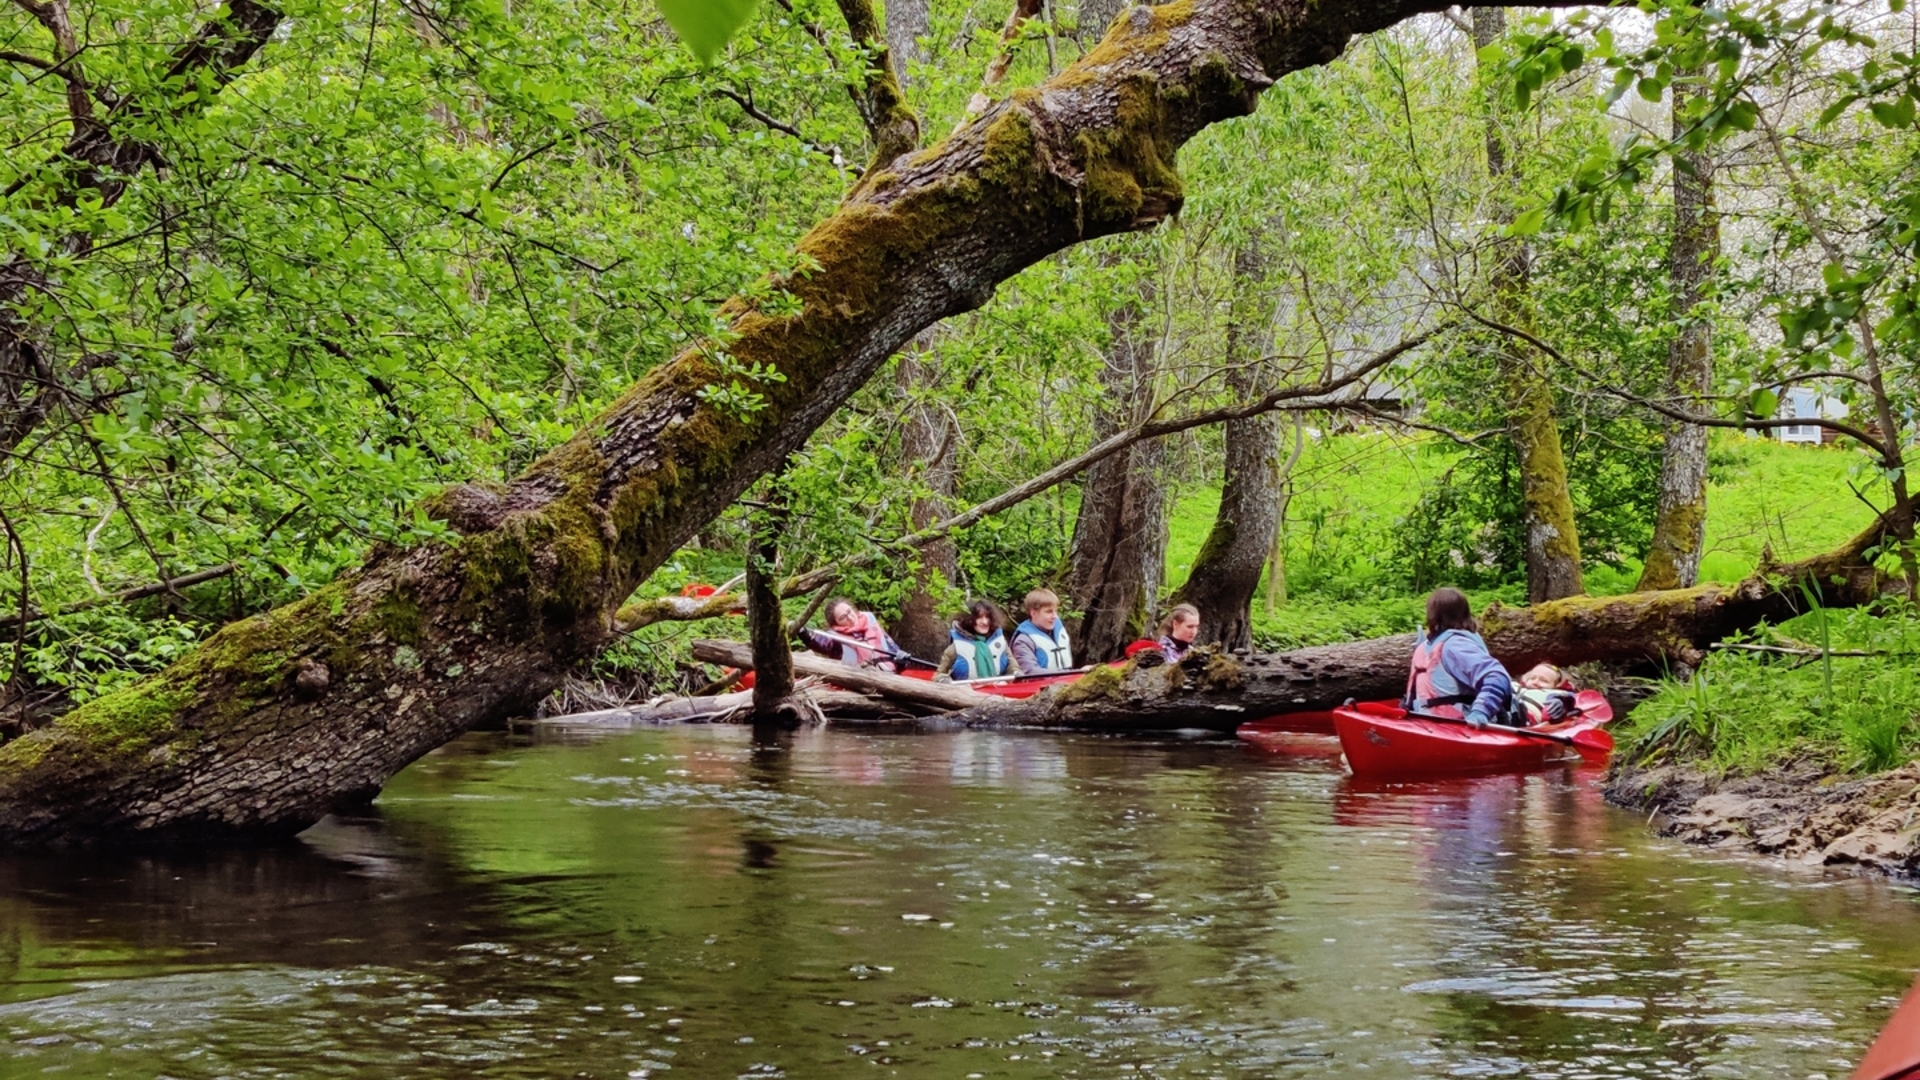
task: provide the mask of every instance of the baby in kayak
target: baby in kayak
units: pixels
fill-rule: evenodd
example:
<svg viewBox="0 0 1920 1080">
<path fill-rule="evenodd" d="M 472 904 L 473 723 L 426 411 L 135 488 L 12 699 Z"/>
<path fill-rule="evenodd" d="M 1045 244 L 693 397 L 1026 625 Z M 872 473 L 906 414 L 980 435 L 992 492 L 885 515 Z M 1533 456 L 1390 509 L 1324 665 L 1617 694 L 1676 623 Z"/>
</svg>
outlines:
<svg viewBox="0 0 1920 1080">
<path fill-rule="evenodd" d="M 1514 702 L 1513 680 L 1503 666 L 1489 654 L 1472 615 L 1467 597 L 1457 589 L 1446 587 L 1435 590 L 1427 600 L 1425 625 L 1414 649 L 1403 707 L 1413 712 L 1464 719 L 1477 729 L 1491 722 L 1513 722 Z"/>
<path fill-rule="evenodd" d="M 1571 682 L 1562 669 L 1544 662 L 1534 666 L 1520 677 L 1515 694 L 1527 711 L 1529 723 L 1554 723 L 1568 718 L 1575 710 L 1577 698 Z"/>
</svg>

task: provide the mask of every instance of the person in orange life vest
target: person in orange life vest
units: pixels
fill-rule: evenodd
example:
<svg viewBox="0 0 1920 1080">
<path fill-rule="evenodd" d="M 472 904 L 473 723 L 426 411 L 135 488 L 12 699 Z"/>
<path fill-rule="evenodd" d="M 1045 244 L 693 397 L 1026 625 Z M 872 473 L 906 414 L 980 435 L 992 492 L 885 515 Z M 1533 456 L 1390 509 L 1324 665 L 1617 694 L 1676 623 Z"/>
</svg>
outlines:
<svg viewBox="0 0 1920 1080">
<path fill-rule="evenodd" d="M 809 650 L 838 660 L 852 667 L 871 667 L 891 672 L 898 670 L 895 658 L 902 653 L 897 644 L 884 630 L 871 612 L 857 610 L 851 601 L 840 597 L 829 601 L 825 608 L 826 627 L 837 637 L 830 637 L 818 631 L 802 628 L 796 636 Z M 837 638 L 864 643 L 857 645 Z"/>
<path fill-rule="evenodd" d="M 1190 604 L 1182 603 L 1173 607 L 1161 624 L 1157 646 L 1169 662 L 1179 662 L 1194 646 L 1199 629 L 1200 617 L 1197 608 Z"/>
<path fill-rule="evenodd" d="M 1443 587 L 1434 591 L 1427 600 L 1425 628 L 1416 641 L 1403 705 L 1408 711 L 1463 718 L 1476 728 L 1507 719 L 1513 700 L 1512 680 L 1502 665 L 1489 654 L 1471 612 L 1467 597 L 1456 589 Z"/>
<path fill-rule="evenodd" d="M 1058 596 L 1048 589 L 1034 589 L 1026 596 L 1024 604 L 1028 617 L 1016 630 L 1012 645 L 1015 664 L 1021 674 L 1028 675 L 1065 671 L 1074 668 L 1068 632 L 1058 618 Z"/>
</svg>

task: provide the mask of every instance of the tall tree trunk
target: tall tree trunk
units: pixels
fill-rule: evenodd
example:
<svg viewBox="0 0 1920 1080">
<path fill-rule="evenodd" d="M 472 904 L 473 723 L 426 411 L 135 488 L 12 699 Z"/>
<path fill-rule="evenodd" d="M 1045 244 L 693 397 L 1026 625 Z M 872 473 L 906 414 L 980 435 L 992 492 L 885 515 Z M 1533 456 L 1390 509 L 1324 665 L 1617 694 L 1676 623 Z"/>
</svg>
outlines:
<svg viewBox="0 0 1920 1080">
<path fill-rule="evenodd" d="M 1701 307 L 1708 294 L 1719 255 L 1718 219 L 1713 204 L 1714 158 L 1704 149 L 1675 154 L 1673 174 L 1673 221 L 1669 268 L 1673 312 L 1678 325 L 1668 353 L 1668 392 L 1678 406 L 1690 412 L 1705 413 L 1704 400 L 1711 391 L 1713 374 L 1711 323 Z M 1666 430 L 1657 510 L 1652 538 L 1637 590 L 1655 590 L 1689 587 L 1696 583 L 1704 539 L 1708 432 L 1704 426 L 1669 420 Z M 1700 96 L 1699 82 L 1705 73 L 1697 68 L 1672 82 L 1672 128 L 1676 140 L 1686 135 L 1686 104 Z"/>
<path fill-rule="evenodd" d="M 1579 543 L 1551 384 L 1521 343 L 1505 336 L 1496 342 L 1509 409 L 1509 433 L 1516 450 L 1521 478 L 1529 600 L 1536 603 L 1584 592 Z M 1495 242 L 1495 262 L 1489 291 L 1496 322 L 1523 327 L 1529 324 L 1530 255 L 1523 240 L 1509 237 Z M 1504 95 L 1496 73 L 1482 71 L 1486 94 L 1486 149 L 1488 173 L 1497 186 L 1497 220 L 1511 221 L 1511 202 L 1517 176 L 1502 120 Z M 1503 35 L 1507 26 L 1503 7 L 1473 7 L 1471 14 L 1475 47 L 1484 49 Z"/>
<path fill-rule="evenodd" d="M 951 411 L 932 401 L 919 401 L 909 407 L 901 442 L 901 457 L 906 471 L 924 489 L 908 506 L 912 532 L 922 530 L 947 517 L 958 482 L 958 424 Z M 937 657 L 946 647 L 949 637 L 938 599 L 957 577 L 957 551 L 951 538 L 942 538 L 918 550 L 911 587 L 892 632 L 904 650 L 924 658 Z M 899 367 L 899 385 L 908 395 L 918 395 L 938 383 L 938 373 L 926 350 L 931 333 L 921 335 L 902 355 Z"/>
<path fill-rule="evenodd" d="M 925 487 L 925 495 L 916 495 L 909 507 L 910 528 L 916 532 L 946 517 L 956 489 L 959 433 L 952 413 L 930 402 L 910 404 L 901 441 L 901 457 L 906 473 Z M 948 637 L 937 599 L 957 576 L 957 554 L 953 541 L 944 538 L 919 550 L 911 588 L 892 633 L 906 651 L 926 658 L 944 651 Z M 890 55 L 903 90 L 910 88 L 910 67 L 926 58 L 920 42 L 930 31 L 929 0 L 893 0 L 885 6 L 886 32 Z M 919 335 L 901 356 L 898 385 L 910 400 L 938 382 L 938 370 L 928 359 L 935 330 Z"/>
<path fill-rule="evenodd" d="M 1163 577 L 1167 528 L 1163 476 L 1165 449 L 1159 440 L 1145 440 L 1090 467 L 1084 475 L 1079 509 L 1070 546 L 1067 589 L 1071 603 L 1085 612 L 1075 642 L 1075 659 L 1084 663 L 1118 657 L 1125 645 L 1146 632 Z M 1109 315 L 1111 341 L 1100 376 L 1106 404 L 1096 419 L 1096 442 L 1143 421 L 1153 406 L 1157 345 L 1146 320 L 1154 294 L 1149 279 L 1143 279 L 1137 303 L 1128 303 Z"/>
<path fill-rule="evenodd" d="M 1275 542 L 1282 498 L 1279 458 L 1279 414 L 1268 414 L 1225 424 L 1224 478 L 1219 511 L 1176 601 L 1191 603 L 1200 611 L 1199 642 L 1217 642 L 1229 650 L 1251 648 L 1251 603 Z M 1272 301 L 1267 292 L 1265 257 L 1255 239 L 1236 252 L 1226 346 L 1227 386 L 1235 398 L 1248 401 L 1265 392 L 1272 377 L 1264 358 L 1270 349 Z"/>
<path fill-rule="evenodd" d="M 1284 73 L 1336 58 L 1352 37 L 1441 6 L 1434 0 L 1302 5 L 1289 0 L 1201 0 L 1193 4 L 1133 8 L 1100 49 L 1035 93 L 1017 95 L 930 151 L 873 170 L 797 245 L 810 271 L 772 283 L 794 298 L 794 314 L 768 314 L 749 296 L 727 302 L 726 368 L 716 360 L 722 343 L 704 339 L 652 371 L 607 410 L 504 487 L 455 486 L 429 504 L 455 534 L 453 541 L 375 548 L 361 566 L 299 602 L 228 626 L 161 674 L 80 707 L 54 724 L 0 747 L 0 843 L 161 842 L 298 831 L 336 806 L 365 800 L 406 764 L 475 725 L 530 711 L 575 663 L 613 640 L 615 610 L 654 569 L 827 419 L 906 341 L 941 318 L 979 307 L 1007 277 L 1086 238 L 1153 227 L 1182 203 L 1173 153 L 1208 124 L 1250 113 L 1260 92 Z M 709 401 L 702 391 L 759 362 L 780 371 L 784 381 L 759 384 L 763 406 L 747 414 Z"/>
<path fill-rule="evenodd" d="M 777 537 L 784 532 L 787 516 L 782 500 L 776 494 L 774 506 L 752 516 L 744 586 L 755 680 L 752 701 L 755 724 L 775 723 L 792 718 L 788 699 L 794 692 L 795 683 L 790 638 L 778 590 L 777 559 Z"/>
</svg>

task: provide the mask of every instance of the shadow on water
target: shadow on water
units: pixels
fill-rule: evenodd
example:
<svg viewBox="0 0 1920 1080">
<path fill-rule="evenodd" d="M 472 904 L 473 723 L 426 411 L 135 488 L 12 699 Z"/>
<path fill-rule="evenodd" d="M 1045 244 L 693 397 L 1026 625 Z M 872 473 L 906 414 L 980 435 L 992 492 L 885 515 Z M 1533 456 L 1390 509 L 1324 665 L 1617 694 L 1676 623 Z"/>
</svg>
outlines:
<svg viewBox="0 0 1920 1080">
<path fill-rule="evenodd" d="M 0 856 L 0 1076 L 62 1067 L 77 1075 L 606 1076 L 1066 1076 L 1162 1075 L 1653 1077 L 1843 1074 L 1920 962 L 1920 915 L 1909 892 L 1882 884 L 1774 872 L 1674 848 L 1599 801 L 1592 776 L 1575 768 L 1424 784 L 1358 785 L 1317 743 L 1301 755 L 1266 755 L 1222 739 L 1132 739 L 961 732 L 918 735 L 668 728 L 607 735 L 540 733 L 531 745 L 488 733 L 461 741 L 401 774 L 366 818 L 332 819 L 291 843 L 263 849 L 153 855 Z"/>
</svg>

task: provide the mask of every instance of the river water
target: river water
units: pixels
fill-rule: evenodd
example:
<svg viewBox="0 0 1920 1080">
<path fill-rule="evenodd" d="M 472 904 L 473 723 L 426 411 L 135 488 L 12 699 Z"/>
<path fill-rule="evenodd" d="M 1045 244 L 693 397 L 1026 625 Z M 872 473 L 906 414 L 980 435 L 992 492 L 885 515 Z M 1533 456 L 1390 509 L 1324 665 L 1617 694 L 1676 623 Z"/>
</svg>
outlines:
<svg viewBox="0 0 1920 1080">
<path fill-rule="evenodd" d="M 691 727 L 604 733 L 547 730 L 532 740 L 474 734 L 396 777 L 369 818 L 330 820 L 284 847 L 195 854 L 0 857 L 0 1076 L 255 1077 L 1498 1077 L 1844 1077 L 1920 967 L 1920 897 L 1899 885 L 1799 873 L 1721 858 L 1652 838 L 1637 819 L 1600 802 L 1593 772 L 1575 768 L 1391 788 L 1355 785 L 1325 743 L 1302 739 L 1302 755 L 1270 755 L 1226 739 L 1133 739 L 964 732 L 914 735 L 815 731 L 757 747 L 744 729 Z"/>
</svg>

